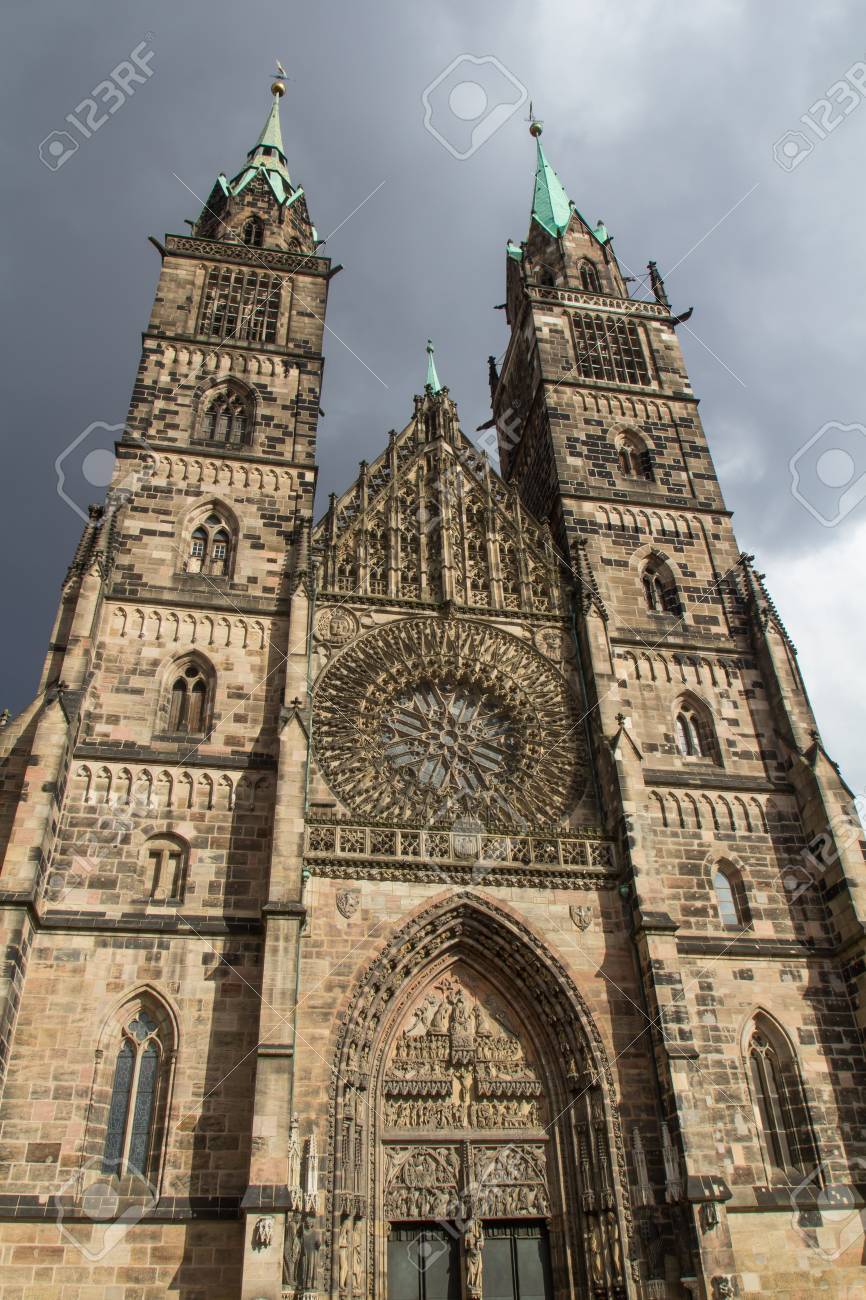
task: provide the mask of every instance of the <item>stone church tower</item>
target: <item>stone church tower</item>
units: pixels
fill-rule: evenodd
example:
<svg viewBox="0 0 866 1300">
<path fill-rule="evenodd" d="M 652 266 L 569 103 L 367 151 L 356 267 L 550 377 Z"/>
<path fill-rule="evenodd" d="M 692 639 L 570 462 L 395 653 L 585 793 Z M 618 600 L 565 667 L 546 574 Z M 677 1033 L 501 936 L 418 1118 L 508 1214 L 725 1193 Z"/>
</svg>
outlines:
<svg viewBox="0 0 866 1300">
<path fill-rule="evenodd" d="M 163 265 L 111 489 L 91 514 L 66 579 L 38 693 L 3 738 L 0 1269 L 8 1297 L 180 1296 L 187 1300 L 537 1300 L 865 1294 L 862 848 L 847 789 L 820 742 L 791 643 L 751 558 L 738 553 L 678 344 L 675 317 L 652 262 L 652 300 L 630 295 L 605 226 L 584 221 L 537 143 L 537 172 L 527 241 L 506 246 L 508 349 L 490 375 L 498 471 L 464 432 L 429 345 L 426 382 L 377 456 L 313 524 L 323 333 L 331 268 L 283 152 L 277 82 L 270 117 L 240 173 L 219 178 L 192 233 L 157 243 Z"/>
</svg>

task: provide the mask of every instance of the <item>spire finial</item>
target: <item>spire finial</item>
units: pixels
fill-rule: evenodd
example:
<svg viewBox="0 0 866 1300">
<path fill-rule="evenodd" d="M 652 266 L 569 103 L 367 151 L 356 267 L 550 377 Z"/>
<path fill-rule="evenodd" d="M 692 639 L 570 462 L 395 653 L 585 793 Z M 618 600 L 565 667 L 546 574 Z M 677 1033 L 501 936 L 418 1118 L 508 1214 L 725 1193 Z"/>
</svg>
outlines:
<svg viewBox="0 0 866 1300">
<path fill-rule="evenodd" d="M 529 133 L 536 139 L 542 134 L 543 126 L 542 121 L 536 117 L 534 113 L 532 100 L 530 100 L 528 118 L 529 124 Z"/>
<path fill-rule="evenodd" d="M 435 349 L 432 340 L 428 339 L 426 347 L 427 357 L 427 370 L 425 388 L 435 393 L 441 391 L 442 387 L 437 371 L 434 358 Z"/>
</svg>

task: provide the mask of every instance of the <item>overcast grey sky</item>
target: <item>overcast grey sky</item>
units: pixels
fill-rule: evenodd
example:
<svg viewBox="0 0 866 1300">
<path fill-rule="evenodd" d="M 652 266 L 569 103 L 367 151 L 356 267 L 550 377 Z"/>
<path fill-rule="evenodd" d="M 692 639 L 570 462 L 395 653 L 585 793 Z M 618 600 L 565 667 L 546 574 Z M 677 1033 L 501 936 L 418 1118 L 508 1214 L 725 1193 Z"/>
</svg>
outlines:
<svg viewBox="0 0 866 1300">
<path fill-rule="evenodd" d="M 425 129 L 423 93 L 459 56 L 494 57 L 503 67 L 486 64 L 488 107 L 475 124 L 477 143 L 497 102 L 525 86 L 544 122 L 547 152 L 581 212 L 608 223 L 622 263 L 642 271 L 650 257 L 659 262 L 676 309 L 696 306 L 682 342 L 740 544 L 755 554 L 796 643 L 826 743 L 855 791 L 866 790 L 866 746 L 860 658 L 866 627 L 860 581 L 866 533 L 864 399 L 864 182 L 866 35 L 856 1 L 638 0 L 440 3 L 249 3 L 21 4 L 4 14 L 3 132 L 5 329 L 4 666 L 1 705 L 17 711 L 32 694 L 80 520 L 58 496 L 54 460 L 92 422 L 122 425 L 159 263 L 146 237 L 184 231 L 220 170 L 238 171 L 265 118 L 275 57 L 290 71 L 282 122 L 292 175 L 304 188 L 327 253 L 346 267 L 332 285 L 320 449 L 319 505 L 353 478 L 358 459 L 377 455 L 390 427 L 403 427 L 423 378 L 427 334 L 469 433 L 489 416 L 485 358 L 504 347 L 504 243 L 527 232 L 534 154 L 522 106 L 467 157 L 467 133 L 436 89 L 450 90 L 461 69 L 433 90 L 434 122 L 454 153 Z M 144 41 L 152 74 L 129 95 L 99 94 L 114 111 L 88 140 L 67 117 Z M 39 144 L 63 130 L 79 147 L 54 170 L 39 159 Z M 803 446 L 801 489 L 813 510 L 794 498 L 789 462 Z M 813 512 L 842 519 L 826 527 Z"/>
</svg>

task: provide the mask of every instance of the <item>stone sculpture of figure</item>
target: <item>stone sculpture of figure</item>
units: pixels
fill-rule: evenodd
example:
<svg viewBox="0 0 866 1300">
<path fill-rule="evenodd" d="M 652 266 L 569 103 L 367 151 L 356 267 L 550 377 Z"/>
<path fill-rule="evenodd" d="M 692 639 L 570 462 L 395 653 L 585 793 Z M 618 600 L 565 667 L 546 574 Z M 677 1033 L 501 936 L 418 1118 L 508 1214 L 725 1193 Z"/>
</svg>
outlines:
<svg viewBox="0 0 866 1300">
<path fill-rule="evenodd" d="M 453 1036 L 468 1037 L 472 1034 L 469 1016 L 469 1008 L 462 989 L 458 989 L 451 997 L 453 1012 L 450 1029 Z"/>
<path fill-rule="evenodd" d="M 314 1226 L 303 1231 L 303 1291 L 317 1291 L 318 1279 L 318 1255 L 321 1245 L 321 1235 Z"/>
<path fill-rule="evenodd" d="M 288 1176 L 287 1181 L 290 1189 L 299 1189 L 301 1185 L 301 1150 L 299 1136 L 299 1119 L 297 1114 L 292 1114 L 288 1146 Z"/>
<path fill-rule="evenodd" d="M 291 1219 L 287 1219 L 284 1245 L 283 1266 L 283 1276 L 284 1284 L 288 1286 L 297 1286 L 300 1281 L 299 1274 L 299 1264 L 302 1245 L 300 1229 Z"/>
<path fill-rule="evenodd" d="M 443 998 L 436 1010 L 430 1023 L 430 1029 L 434 1032 L 446 1032 L 448 1028 L 450 1016 L 450 1007 L 447 1000 Z"/>
<path fill-rule="evenodd" d="M 352 1227 L 352 1219 L 347 1217 L 343 1221 L 340 1228 L 338 1250 L 338 1274 L 340 1291 L 344 1292 L 348 1289 L 351 1270 L 351 1251 L 350 1242 Z"/>
<path fill-rule="evenodd" d="M 252 1239 L 254 1248 L 261 1250 L 268 1249 L 271 1245 L 273 1237 L 273 1218 L 270 1216 L 261 1216 L 256 1221 L 254 1226 Z"/>
<path fill-rule="evenodd" d="M 356 1220 L 354 1228 L 352 1250 L 352 1261 L 351 1272 L 353 1293 L 356 1298 L 364 1295 L 364 1267 L 363 1230 L 361 1220 Z"/>
<path fill-rule="evenodd" d="M 469 1219 L 464 1235 L 464 1250 L 466 1265 L 466 1276 L 467 1296 L 472 1297 L 480 1297 L 482 1293 L 482 1250 L 484 1238 L 480 1222 L 476 1219 Z"/>
<path fill-rule="evenodd" d="M 654 261 L 649 261 L 648 266 L 650 278 L 650 284 L 657 302 L 670 309 L 670 302 L 667 295 L 662 277 L 658 270 L 657 265 Z"/>
</svg>

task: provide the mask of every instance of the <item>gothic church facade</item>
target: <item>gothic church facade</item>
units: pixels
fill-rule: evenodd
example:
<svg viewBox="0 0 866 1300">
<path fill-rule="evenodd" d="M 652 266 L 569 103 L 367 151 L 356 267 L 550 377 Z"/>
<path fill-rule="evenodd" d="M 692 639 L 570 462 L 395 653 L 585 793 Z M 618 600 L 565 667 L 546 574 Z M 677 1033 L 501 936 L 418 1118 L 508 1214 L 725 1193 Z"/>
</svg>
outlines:
<svg viewBox="0 0 866 1300">
<path fill-rule="evenodd" d="M 631 296 L 606 229 L 581 217 L 536 139 L 536 176 L 527 239 L 506 247 L 507 351 L 490 369 L 492 419 L 480 445 L 467 438 L 429 348 L 426 382 L 377 456 L 315 521 L 316 441 L 330 266 L 287 165 L 276 84 L 269 120 L 240 173 L 219 178 L 192 233 L 158 243 L 162 266 L 111 489 L 91 512 L 66 579 L 36 699 L 3 730 L 0 1255 L 3 1296 L 306 1300 L 415 1300 L 864 1295 L 863 853 L 848 790 L 822 746 L 789 637 L 751 559 L 738 552 L 678 343 L 676 318 L 652 263 L 652 298 Z"/>
</svg>

